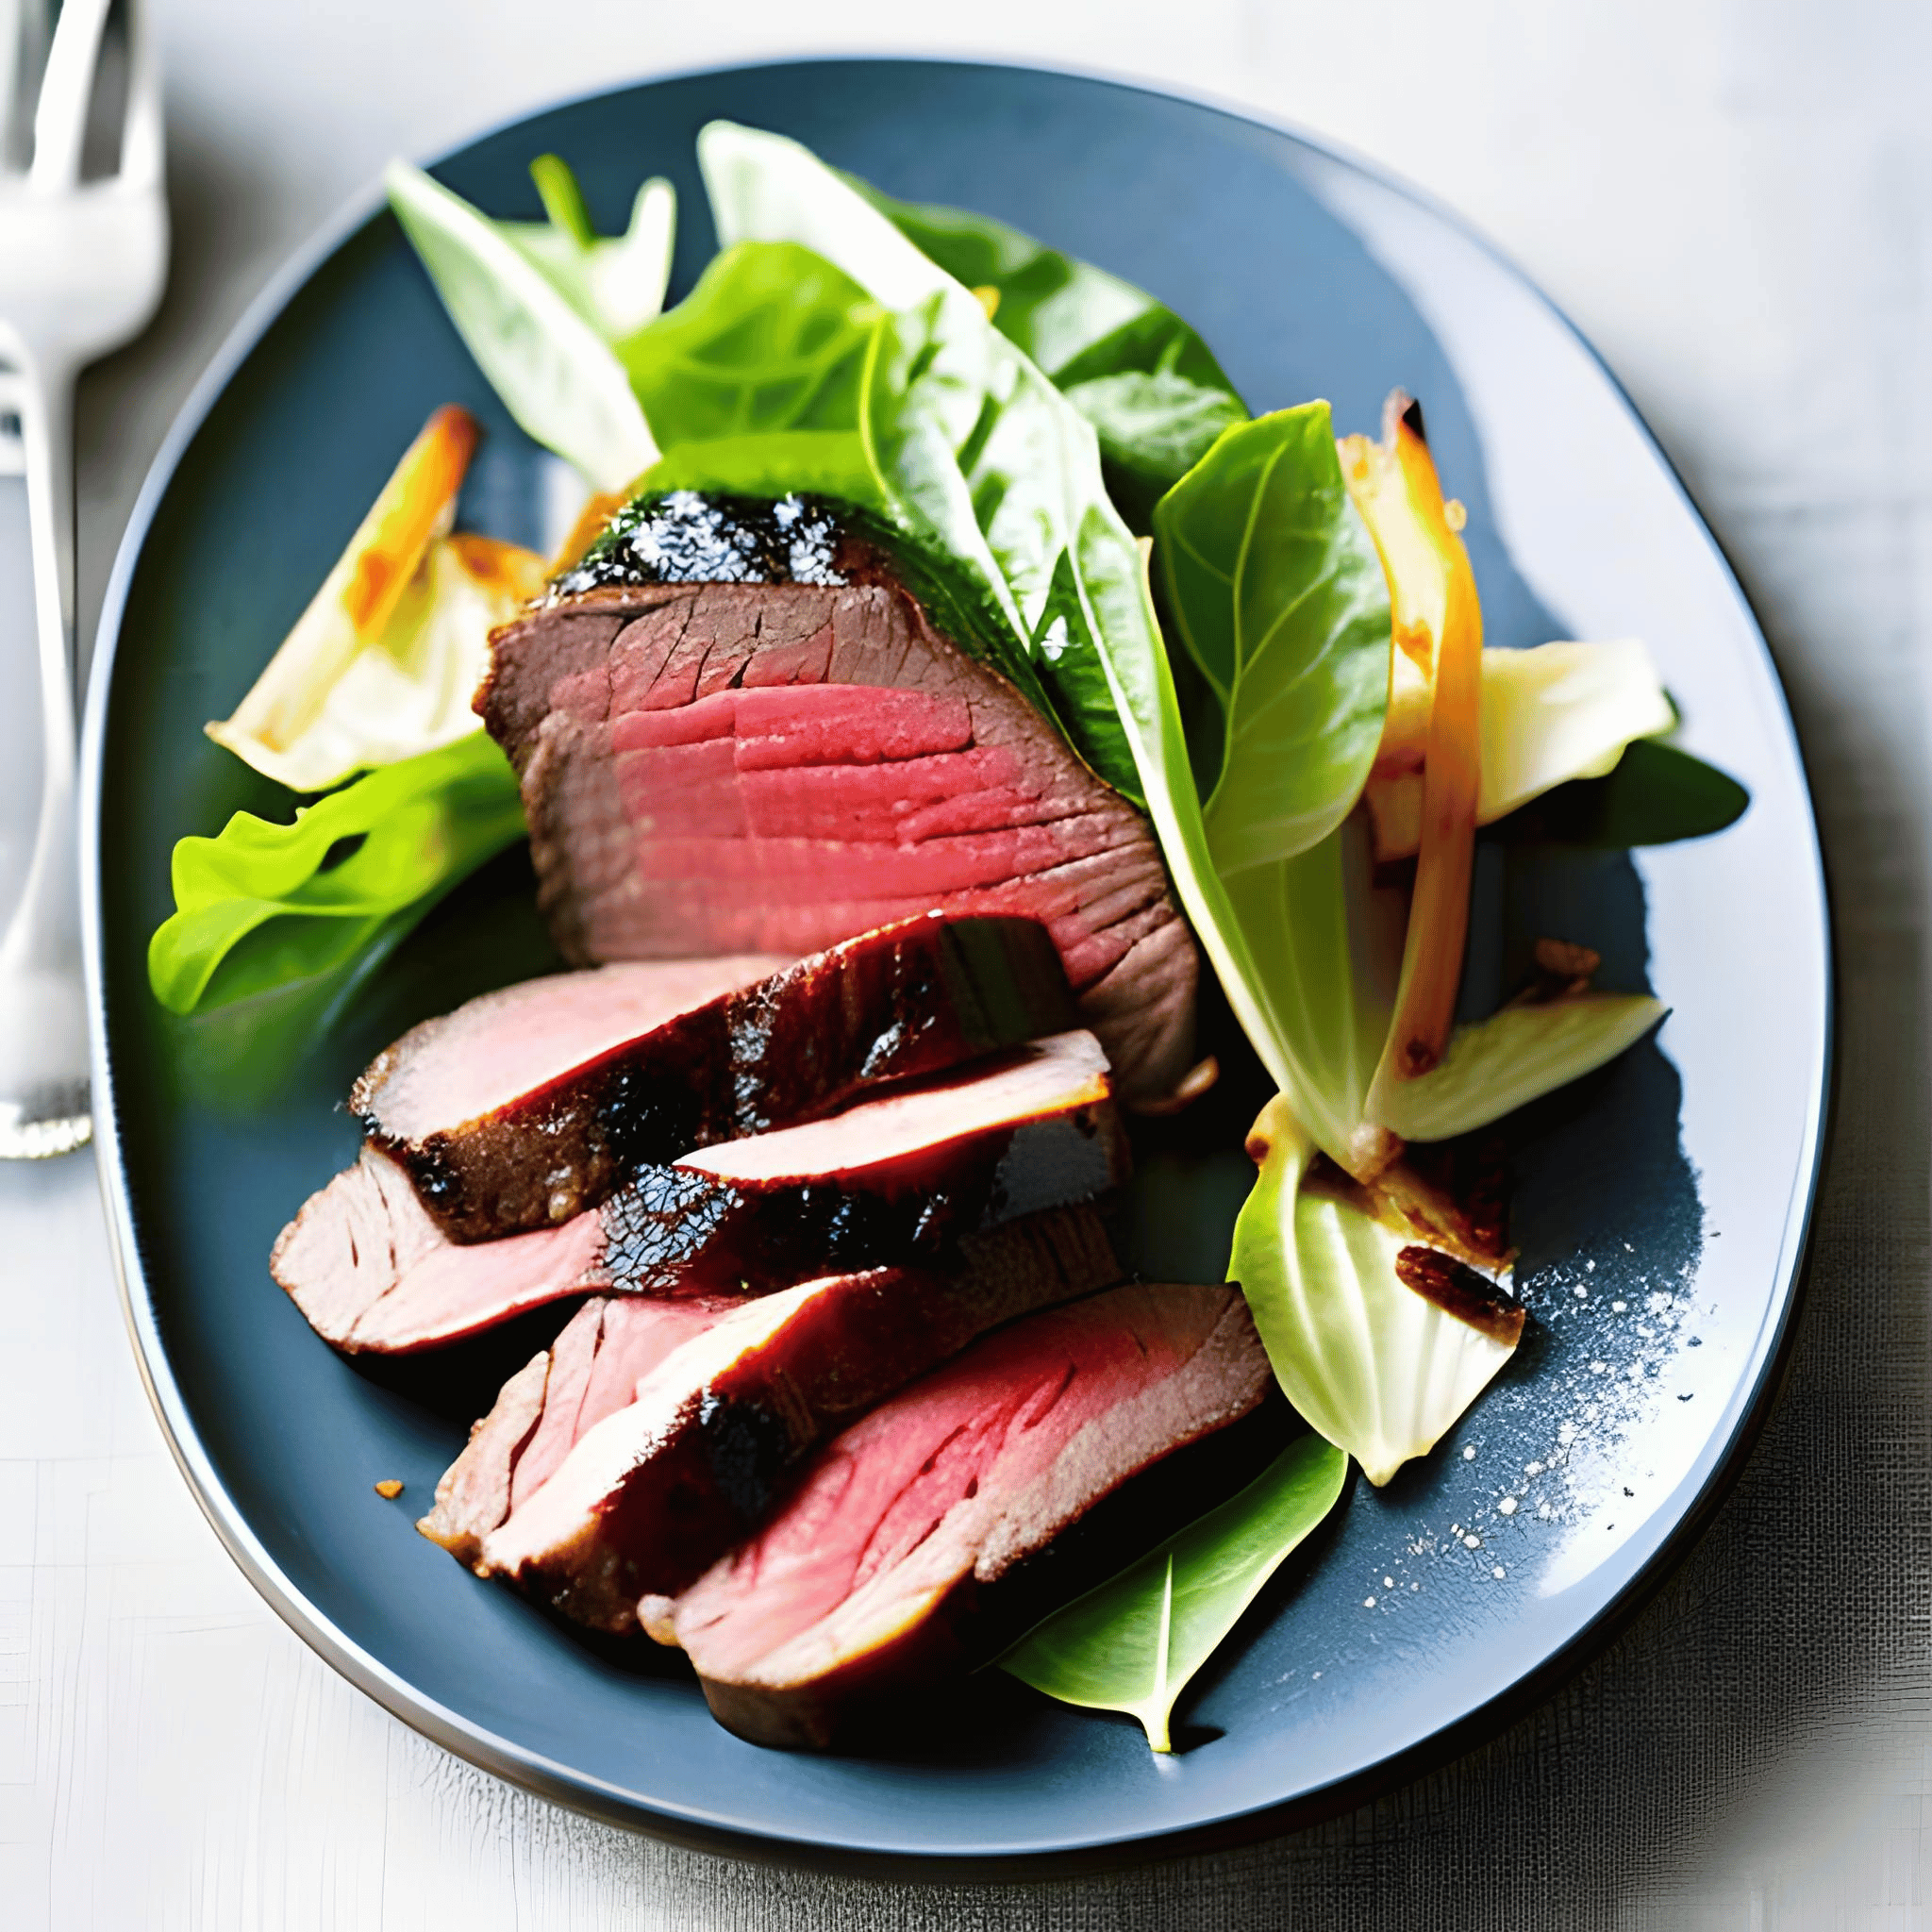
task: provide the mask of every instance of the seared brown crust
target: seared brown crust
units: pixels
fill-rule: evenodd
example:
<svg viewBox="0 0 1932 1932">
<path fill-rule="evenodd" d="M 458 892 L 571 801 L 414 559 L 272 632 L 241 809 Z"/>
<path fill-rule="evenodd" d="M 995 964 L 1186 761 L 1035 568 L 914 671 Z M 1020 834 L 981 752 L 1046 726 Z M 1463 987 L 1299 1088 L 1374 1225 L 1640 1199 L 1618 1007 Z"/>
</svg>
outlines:
<svg viewBox="0 0 1932 1932">
<path fill-rule="evenodd" d="M 455 1241 L 480 1241 L 551 1224 L 601 1203 L 628 1172 L 723 1140 L 815 1117 L 877 1082 L 927 1074 L 1072 1024 L 1072 1002 L 1054 944 L 1035 922 L 1014 919 L 947 920 L 929 915 L 862 936 L 783 969 L 743 991 L 721 994 L 476 1118 L 411 1139 L 388 1132 L 383 1091 L 436 1020 L 387 1049 L 357 1082 L 350 1100 L 374 1141 L 407 1170 L 425 1208 Z"/>
</svg>

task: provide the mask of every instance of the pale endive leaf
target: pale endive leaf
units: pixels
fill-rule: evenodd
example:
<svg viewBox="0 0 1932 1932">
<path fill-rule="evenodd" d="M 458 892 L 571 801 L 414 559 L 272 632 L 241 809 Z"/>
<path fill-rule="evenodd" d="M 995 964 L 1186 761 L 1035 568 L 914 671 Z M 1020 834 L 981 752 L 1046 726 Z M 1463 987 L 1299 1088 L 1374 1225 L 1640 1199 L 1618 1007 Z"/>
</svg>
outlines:
<svg viewBox="0 0 1932 1932">
<path fill-rule="evenodd" d="M 402 458 L 308 607 L 232 715 L 206 726 L 209 736 L 266 775 L 298 791 L 325 791 L 362 769 L 417 755 L 481 728 L 469 702 L 487 664 L 489 631 L 542 587 L 543 565 L 532 553 L 487 538 L 446 536 L 477 431 L 466 411 L 450 406 L 436 411 Z"/>
<path fill-rule="evenodd" d="M 1440 1141 L 1471 1132 L 1598 1069 L 1643 1038 L 1666 1014 L 1663 1003 L 1653 996 L 1586 992 L 1540 1003 L 1512 1004 L 1481 1022 L 1457 1027 L 1441 1060 L 1427 1074 L 1388 1088 L 1379 1115 L 1381 1123 L 1406 1141 Z"/>
<path fill-rule="evenodd" d="M 530 165 L 550 219 L 545 223 L 501 222 L 495 226 L 535 265 L 602 336 L 614 342 L 633 333 L 659 313 L 668 282 L 675 230 L 675 194 L 670 183 L 661 177 L 649 178 L 638 190 L 625 234 L 608 238 L 595 234 L 574 175 L 556 156 L 545 155 Z"/>
<path fill-rule="evenodd" d="M 587 285 L 567 294 L 559 284 L 559 261 L 534 259 L 527 246 L 422 171 L 397 160 L 384 176 L 391 207 L 434 283 L 458 331 L 511 415 L 531 437 L 573 463 L 595 491 L 621 491 L 654 461 L 658 451 L 624 369 L 601 327 L 586 312 L 592 300 Z"/>
<path fill-rule="evenodd" d="M 1279 1095 L 1261 1114 L 1248 1141 L 1261 1173 L 1237 1222 L 1229 1274 L 1242 1287 L 1281 1388 L 1313 1429 L 1357 1460 L 1372 1482 L 1384 1485 L 1406 1461 L 1427 1453 L 1482 1391 L 1513 1352 L 1523 1314 L 1479 1278 L 1385 1224 L 1341 1191 L 1306 1186 L 1314 1146 Z M 1436 1298 L 1410 1285 L 1411 1279 L 1437 1287 Z"/>
<path fill-rule="evenodd" d="M 1044 1693 L 1073 1706 L 1123 1711 L 1140 1720 L 1156 1753 L 1171 1751 L 1170 1722 L 1174 1702 L 1286 1557 L 1319 1525 L 1337 1503 L 1346 1480 L 1347 1457 L 1318 1436 L 1307 1435 L 1291 1443 L 1254 1482 L 1116 1576 L 1048 1618 L 1000 1660 L 1005 1669 Z"/>
<path fill-rule="evenodd" d="M 1525 650 L 1485 649 L 1481 661 L 1479 824 L 1491 824 L 1563 782 L 1602 776 L 1613 769 L 1630 742 L 1671 730 L 1675 717 L 1644 645 L 1635 639 L 1604 642 L 1555 642 Z M 1427 728 L 1426 690 L 1407 659 L 1400 661 L 1375 769 L 1365 793 L 1375 823 L 1377 858 L 1404 858 L 1417 850 L 1422 814 L 1422 777 Z"/>
<path fill-rule="evenodd" d="M 1353 820 L 1292 858 L 1234 872 L 1222 884 L 1257 971 L 1256 997 L 1273 1037 L 1285 1048 L 1298 1075 L 1295 1105 L 1317 1141 L 1346 1165 L 1374 1168 L 1382 1150 L 1374 1128 L 1363 1124 L 1369 1091 L 1386 1040 L 1401 953 L 1406 908 L 1400 889 L 1375 889 L 1365 828 Z"/>
<path fill-rule="evenodd" d="M 290 638 L 298 654 L 279 653 L 233 716 L 206 727 L 209 736 L 263 774 L 299 792 L 325 791 L 360 771 L 414 757 L 483 729 L 470 703 L 488 666 L 490 631 L 511 619 L 544 586 L 543 559 L 515 545 L 466 535 L 435 540 L 381 628 L 341 655 L 328 649 L 321 625 L 348 624 L 339 603 L 318 601 Z M 275 716 L 298 684 L 304 687 L 300 725 L 285 734 L 275 730 Z"/>
</svg>

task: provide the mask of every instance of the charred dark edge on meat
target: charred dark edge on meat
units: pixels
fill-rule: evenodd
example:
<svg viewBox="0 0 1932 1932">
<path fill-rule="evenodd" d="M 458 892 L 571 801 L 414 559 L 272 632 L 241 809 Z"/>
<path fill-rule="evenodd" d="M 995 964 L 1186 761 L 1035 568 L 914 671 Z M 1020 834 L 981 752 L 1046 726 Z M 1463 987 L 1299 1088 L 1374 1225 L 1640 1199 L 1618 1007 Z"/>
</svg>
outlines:
<svg viewBox="0 0 1932 1932">
<path fill-rule="evenodd" d="M 373 1141 L 404 1167 L 425 1206 L 452 1240 L 465 1244 L 551 1225 L 605 1201 L 630 1174 L 719 1141 L 820 1118 L 878 1083 L 925 1075 L 1078 1023 L 1058 954 L 1044 928 L 1024 918 L 910 922 L 888 947 L 855 941 L 791 967 L 759 985 L 720 998 L 474 1123 L 406 1142 L 384 1133 L 379 1108 L 383 1056 L 355 1087 L 350 1103 Z"/>
<path fill-rule="evenodd" d="M 604 1206 L 604 1276 L 615 1291 L 660 1294 L 774 1291 L 818 1274 L 931 1263 L 955 1241 L 1046 1206 L 1069 1204 L 1104 1195 L 1124 1179 L 1129 1158 L 1124 1131 L 1110 1102 L 1104 1101 L 958 1142 L 944 1142 L 866 1174 L 864 1179 L 740 1184 L 678 1166 L 642 1168 Z"/>
<path fill-rule="evenodd" d="M 957 560 L 920 541 L 871 508 L 841 500 L 802 493 L 769 499 L 684 490 L 642 491 L 619 508 L 581 558 L 553 580 L 544 602 L 552 605 L 603 592 L 724 581 L 764 584 L 882 585 L 902 591 L 917 601 L 942 635 L 1015 684 L 1045 721 L 1056 713 L 1029 658 L 1018 647 L 1004 614 Z M 641 555 L 636 540 L 641 530 L 651 537 Z M 720 558 L 733 575 L 716 575 Z"/>
<path fill-rule="evenodd" d="M 1448 1314 L 1508 1348 L 1517 1346 L 1526 1319 L 1526 1309 L 1489 1279 L 1440 1250 L 1411 1244 L 1399 1250 L 1394 1266 L 1400 1281 Z"/>
<path fill-rule="evenodd" d="M 646 1594 L 675 1595 L 761 1522 L 798 1466 L 817 1444 L 900 1389 L 1006 1323 L 1111 1286 L 1122 1274 L 1104 1220 L 1091 1204 L 1031 1215 L 984 1236 L 967 1237 L 934 1268 L 872 1270 L 824 1307 L 803 1311 L 800 1329 L 765 1355 L 756 1354 L 693 1394 L 657 1451 L 606 1501 L 594 1559 L 569 1576 L 533 1568 L 518 1579 L 526 1591 L 578 1624 L 615 1634 L 636 1628 L 638 1601 Z"/>
</svg>

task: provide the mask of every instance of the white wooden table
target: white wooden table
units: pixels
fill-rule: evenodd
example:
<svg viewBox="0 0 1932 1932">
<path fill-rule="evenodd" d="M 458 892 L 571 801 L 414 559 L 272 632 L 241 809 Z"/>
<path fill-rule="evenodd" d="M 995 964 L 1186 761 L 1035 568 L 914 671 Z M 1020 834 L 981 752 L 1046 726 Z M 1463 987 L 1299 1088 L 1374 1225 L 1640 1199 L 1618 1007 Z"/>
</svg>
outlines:
<svg viewBox="0 0 1932 1932">
<path fill-rule="evenodd" d="M 1112 1878 L 991 1892 L 826 1880 L 674 1852 L 520 1795 L 416 1739 L 313 1659 L 229 1566 L 177 1478 L 141 1393 L 116 1308 L 90 1159 L 0 1174 L 0 1928 L 580 1927 L 1521 1925 L 1912 1926 L 1928 1922 L 1932 1693 L 1925 1037 L 1927 618 L 1932 587 L 1932 12 L 1903 0 L 984 0 L 943 25 L 907 6 L 667 8 L 598 0 L 537 10 L 503 0 L 158 0 L 178 244 L 170 300 L 149 338 L 89 377 L 81 400 L 83 621 L 89 625 L 129 504 L 169 419 L 233 318 L 280 259 L 395 152 L 425 153 L 546 99 L 653 72 L 800 50 L 966 51 L 1101 67 L 1217 94 L 1300 123 L 1425 184 L 1524 262 L 1596 341 L 1686 474 L 1766 618 L 1797 708 L 1824 817 L 1840 919 L 1841 1106 L 1805 1334 L 1788 1400 L 1715 1530 L 1632 1632 L 1572 1688 L 1488 1749 L 1376 1807 L 1274 1846 Z M 25 767 L 0 703 L 0 901 L 17 879 Z M 18 592 L 17 562 L 0 546 L 0 599 Z"/>
</svg>

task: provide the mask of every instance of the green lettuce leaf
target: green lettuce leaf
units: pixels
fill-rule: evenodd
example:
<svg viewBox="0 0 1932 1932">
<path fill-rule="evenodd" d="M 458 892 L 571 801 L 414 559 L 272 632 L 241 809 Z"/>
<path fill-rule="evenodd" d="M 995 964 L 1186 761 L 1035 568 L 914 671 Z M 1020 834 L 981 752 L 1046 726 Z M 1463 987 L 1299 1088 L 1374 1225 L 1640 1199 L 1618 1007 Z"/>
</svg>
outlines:
<svg viewBox="0 0 1932 1932">
<path fill-rule="evenodd" d="M 964 563 L 1006 615 L 1053 699 L 1051 710 L 1095 771 L 1147 808 L 1180 899 L 1243 1028 L 1278 1088 L 1320 1099 L 1304 1063 L 1317 1023 L 1290 1026 L 1271 1007 L 1271 991 L 1283 987 L 1276 929 L 1251 942 L 1212 859 L 1173 679 L 1138 545 L 1104 489 L 1092 425 L 987 318 L 980 302 L 909 242 L 861 194 L 794 142 L 722 122 L 702 130 L 698 147 L 719 232 L 727 246 L 753 240 L 795 242 L 825 257 L 892 315 L 868 390 L 867 427 L 892 516 Z M 1339 1110 L 1315 1107 L 1326 1142 Z M 1344 1158 L 1345 1132 L 1329 1151 Z"/>
<path fill-rule="evenodd" d="M 148 965 L 151 989 L 163 1006 L 179 1014 L 248 997 L 274 987 L 329 974 L 379 940 L 393 941 L 399 918 L 412 922 L 472 871 L 525 834 L 517 778 L 491 740 L 477 733 L 433 751 L 381 768 L 299 812 L 291 824 L 277 824 L 238 811 L 217 838 L 188 837 L 177 841 L 171 865 L 175 910 L 150 941 Z"/>
<path fill-rule="evenodd" d="M 1145 531 L 1153 502 L 1205 455 L 1223 431 L 1247 419 L 1247 408 L 1199 335 L 1179 317 L 1130 283 L 1054 249 L 991 217 L 948 207 L 902 203 L 848 175 L 849 182 L 955 281 L 991 299 L 993 325 L 1054 382 L 1096 429 L 1110 491 L 1133 528 Z"/>
<path fill-rule="evenodd" d="M 857 283 L 810 249 L 781 242 L 729 247 L 713 259 L 688 298 L 617 346 L 659 447 L 669 451 L 691 442 L 766 436 L 857 434 L 867 366 L 884 312 Z"/>
<path fill-rule="evenodd" d="M 596 491 L 620 491 L 655 460 L 658 450 L 611 341 L 634 332 L 661 301 L 671 248 L 669 186 L 650 182 L 641 191 L 630 233 L 617 241 L 588 240 L 565 226 L 493 222 L 420 170 L 396 160 L 385 175 L 391 206 L 435 285 L 457 329 L 509 412 L 533 439 L 569 460 Z M 548 192 L 559 192 L 554 171 Z"/>
<path fill-rule="evenodd" d="M 1135 651 L 1161 651 L 1134 542 L 1105 491 L 1093 429 L 1038 369 L 989 323 L 980 301 L 919 251 L 857 191 L 795 142 L 716 122 L 700 132 L 699 152 L 720 235 L 727 248 L 743 242 L 791 242 L 821 255 L 884 309 L 867 372 L 860 425 L 886 513 L 911 535 L 958 560 L 999 609 L 1064 733 L 1100 775 L 1137 800 L 1141 781 L 1102 660 L 1103 610 L 1133 635 Z"/>
<path fill-rule="evenodd" d="M 1047 1619 L 1001 1659 L 1003 1669 L 1064 1704 L 1124 1711 L 1141 1722 L 1153 1751 L 1169 1752 L 1172 1707 L 1187 1684 L 1225 1638 L 1281 1562 L 1330 1514 L 1345 1485 L 1348 1458 L 1317 1436 L 1305 1436 L 1291 1445 L 1253 1483 L 1121 1574 Z"/>
<path fill-rule="evenodd" d="M 1343 480 L 1327 404 L 1316 402 L 1230 428 L 1158 505 L 1155 513 L 1157 555 L 1180 639 L 1220 699 L 1226 732 L 1219 779 L 1205 809 L 1209 847 L 1224 876 L 1300 854 L 1334 832 L 1359 797 L 1381 742 L 1390 685 L 1391 615 L 1383 567 Z"/>
<path fill-rule="evenodd" d="M 1397 1231 L 1342 1194 L 1306 1186 L 1315 1148 L 1283 1098 L 1264 1109 L 1248 1144 L 1260 1152 L 1260 1175 L 1236 1224 L 1229 1278 L 1240 1281 L 1283 1391 L 1317 1432 L 1358 1461 L 1373 1484 L 1384 1485 L 1405 1461 L 1427 1453 L 1491 1381 L 1513 1351 L 1514 1339 L 1463 1318 L 1408 1286 L 1397 1272 L 1398 1256 L 1416 1245 L 1412 1231 Z"/>
</svg>

